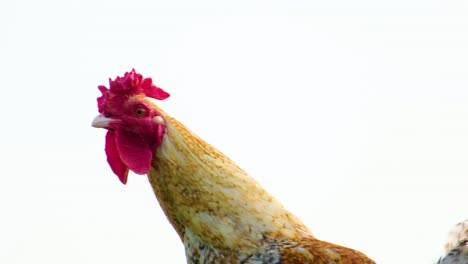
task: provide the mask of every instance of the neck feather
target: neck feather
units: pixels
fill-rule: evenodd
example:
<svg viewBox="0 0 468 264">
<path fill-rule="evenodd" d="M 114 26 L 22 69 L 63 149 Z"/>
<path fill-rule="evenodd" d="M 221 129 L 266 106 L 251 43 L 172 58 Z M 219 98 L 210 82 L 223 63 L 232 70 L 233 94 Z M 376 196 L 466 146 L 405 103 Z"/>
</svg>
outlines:
<svg viewBox="0 0 468 264">
<path fill-rule="evenodd" d="M 194 134 L 178 121 L 164 114 L 167 125 L 166 133 L 160 146 L 157 150 L 148 176 L 160 204 L 169 220 L 183 240 L 189 233 L 209 244 L 217 247 L 229 249 L 258 246 L 264 238 L 292 238 L 310 234 L 306 227 L 267 192 L 251 177 L 223 154 Z"/>
</svg>

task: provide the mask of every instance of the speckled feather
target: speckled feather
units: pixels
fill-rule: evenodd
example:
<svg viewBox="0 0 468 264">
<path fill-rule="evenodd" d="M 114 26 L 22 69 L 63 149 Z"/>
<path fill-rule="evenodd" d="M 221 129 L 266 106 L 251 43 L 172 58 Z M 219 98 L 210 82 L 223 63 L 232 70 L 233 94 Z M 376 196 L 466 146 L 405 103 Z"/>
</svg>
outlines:
<svg viewBox="0 0 468 264">
<path fill-rule="evenodd" d="M 468 220 L 464 220 L 453 227 L 449 234 L 447 241 L 445 245 L 445 255 L 439 259 L 438 264 L 468 264 Z"/>
<path fill-rule="evenodd" d="M 185 245 L 188 263 L 280 263 L 284 264 L 301 263 L 325 263 L 330 264 L 375 263 L 360 252 L 316 239 L 301 221 L 284 208 L 278 201 L 267 192 L 251 177 L 222 153 L 201 139 L 176 120 L 166 114 L 154 104 L 153 106 L 166 121 L 166 134 L 154 157 L 148 176 L 161 206 Z"/>
</svg>

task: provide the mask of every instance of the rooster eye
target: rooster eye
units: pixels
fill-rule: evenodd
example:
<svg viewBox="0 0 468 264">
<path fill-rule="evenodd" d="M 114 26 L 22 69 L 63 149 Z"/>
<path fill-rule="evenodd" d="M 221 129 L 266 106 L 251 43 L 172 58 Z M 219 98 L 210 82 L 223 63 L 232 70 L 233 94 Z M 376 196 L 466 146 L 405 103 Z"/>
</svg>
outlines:
<svg viewBox="0 0 468 264">
<path fill-rule="evenodd" d="M 135 115 L 138 117 L 144 117 L 146 114 L 146 109 L 142 108 L 143 107 L 139 107 L 135 109 Z"/>
</svg>

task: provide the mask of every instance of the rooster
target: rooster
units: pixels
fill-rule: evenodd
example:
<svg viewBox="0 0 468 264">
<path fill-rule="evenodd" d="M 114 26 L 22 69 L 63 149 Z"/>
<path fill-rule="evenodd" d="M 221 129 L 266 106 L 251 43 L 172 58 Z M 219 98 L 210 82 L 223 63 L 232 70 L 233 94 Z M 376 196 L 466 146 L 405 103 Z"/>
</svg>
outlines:
<svg viewBox="0 0 468 264">
<path fill-rule="evenodd" d="M 438 260 L 437 264 L 468 264 L 468 219 L 455 225 L 450 232 L 447 241 L 445 245 L 445 255 Z"/>
<path fill-rule="evenodd" d="M 109 87 L 97 86 L 103 96 L 97 98 L 99 115 L 92 121 L 92 126 L 107 129 L 105 148 L 108 164 L 123 184 L 126 184 L 129 170 L 137 174 L 147 174 L 156 196 L 165 214 L 184 244 L 187 262 L 191 264 L 200 263 L 213 264 L 217 263 L 274 264 L 312 263 L 317 264 L 359 264 L 376 263 L 361 252 L 315 238 L 305 225 L 264 189 L 250 176 L 221 152 L 203 140 L 174 118 L 167 114 L 148 98 L 162 100 L 170 97 L 168 93 L 153 84 L 151 78 L 146 78 L 132 70 L 123 76 L 109 81 Z"/>
</svg>

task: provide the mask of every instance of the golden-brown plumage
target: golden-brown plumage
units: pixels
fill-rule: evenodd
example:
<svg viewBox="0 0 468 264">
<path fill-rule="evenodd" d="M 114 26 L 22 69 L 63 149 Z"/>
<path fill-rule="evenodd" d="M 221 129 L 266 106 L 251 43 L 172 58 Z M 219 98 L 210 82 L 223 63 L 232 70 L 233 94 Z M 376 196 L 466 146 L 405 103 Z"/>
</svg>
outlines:
<svg viewBox="0 0 468 264">
<path fill-rule="evenodd" d="M 138 173 L 147 173 L 157 198 L 168 219 L 184 243 L 188 263 L 211 264 L 219 263 L 268 264 L 294 264 L 298 263 L 333 264 L 368 264 L 375 263 L 360 252 L 316 239 L 303 223 L 286 209 L 251 177 L 225 155 L 197 136 L 175 119 L 169 116 L 145 96 L 160 99 L 167 98 L 168 94 L 151 84 L 151 81 L 132 71 L 123 77 L 110 82 L 110 89 L 100 86 L 103 96 L 98 98 L 98 106 L 101 114 L 93 122 L 93 126 L 109 129 L 106 139 L 106 153 L 112 169 L 119 177 L 122 182 L 126 182 L 129 168 Z"/>
<path fill-rule="evenodd" d="M 212 263 L 240 263 L 242 256 L 256 255 L 259 249 L 277 249 L 282 263 L 338 263 L 342 264 L 355 263 L 375 263 L 363 254 L 357 251 L 315 239 L 303 223 L 288 211 L 252 178 L 225 155 L 201 139 L 176 120 L 165 113 L 155 105 L 153 105 L 165 120 L 167 127 L 166 134 L 154 157 L 151 170 L 148 175 L 149 179 L 162 208 L 179 235 L 184 240 L 196 240 L 203 244 L 205 249 L 212 248 L 224 261 Z M 204 254 L 197 251 L 195 255 Z M 191 242 L 184 241 L 186 245 Z"/>
</svg>

